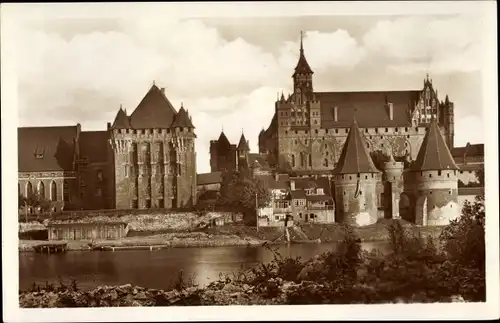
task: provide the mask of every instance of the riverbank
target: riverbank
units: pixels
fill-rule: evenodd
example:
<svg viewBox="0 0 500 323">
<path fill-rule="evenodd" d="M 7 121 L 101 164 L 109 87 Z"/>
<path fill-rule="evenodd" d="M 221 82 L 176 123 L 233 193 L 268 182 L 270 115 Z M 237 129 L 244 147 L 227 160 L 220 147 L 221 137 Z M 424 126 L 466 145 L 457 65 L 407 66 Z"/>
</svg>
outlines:
<svg viewBox="0 0 500 323">
<path fill-rule="evenodd" d="M 119 240 L 93 240 L 67 241 L 67 251 L 101 250 L 117 250 L 152 247 L 150 249 L 167 248 L 200 247 L 235 246 L 257 246 L 265 244 L 276 244 L 287 243 L 284 228 L 274 227 L 263 227 L 259 228 L 236 225 L 228 225 L 192 232 L 156 233 L 152 232 L 147 235 L 135 234 Z M 335 224 L 309 224 L 288 228 L 291 243 L 327 243 L 343 241 L 344 236 L 342 226 Z M 388 241 L 389 237 L 387 226 L 398 220 L 385 220 L 373 225 L 354 229 L 357 236 L 362 242 Z M 403 226 L 424 237 L 438 237 L 443 227 L 420 227 L 399 221 Z M 19 241 L 19 252 L 34 252 L 34 247 L 48 242 L 44 240 L 23 240 Z"/>
</svg>

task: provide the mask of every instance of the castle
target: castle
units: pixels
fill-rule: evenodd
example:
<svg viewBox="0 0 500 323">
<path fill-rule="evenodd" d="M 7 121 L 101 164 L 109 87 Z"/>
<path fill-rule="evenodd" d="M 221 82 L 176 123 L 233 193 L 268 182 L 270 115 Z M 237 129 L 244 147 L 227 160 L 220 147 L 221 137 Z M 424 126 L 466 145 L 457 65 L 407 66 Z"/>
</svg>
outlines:
<svg viewBox="0 0 500 323">
<path fill-rule="evenodd" d="M 275 112 L 269 127 L 259 133 L 259 153 L 270 155 L 273 163 L 276 168 L 301 174 L 327 174 L 337 164 L 353 119 L 356 117 L 358 125 L 365 136 L 367 148 L 371 151 L 380 150 L 388 155 L 403 156 L 413 161 L 416 157 L 424 138 L 426 128 L 434 117 L 443 133 L 448 147 L 453 148 L 454 126 L 454 105 L 447 96 L 443 102 L 439 100 L 437 91 L 433 87 L 432 82 L 428 77 L 424 80 L 423 89 L 406 91 L 320 92 L 315 92 L 313 85 L 313 72 L 307 61 L 301 38 L 299 59 L 293 74 L 293 93 L 285 97 L 282 92 L 280 99 L 275 102 Z"/>
<path fill-rule="evenodd" d="M 113 123 L 108 123 L 106 131 L 81 131 L 81 125 L 57 127 L 18 127 L 18 195 L 29 196 L 35 192 L 51 201 L 53 206 L 53 211 L 61 210 L 82 209 L 180 208 L 189 207 L 196 203 L 196 159 L 194 126 L 188 112 L 183 106 L 177 111 L 166 96 L 164 88 L 159 88 L 154 84 L 130 116 L 120 107 Z"/>
<path fill-rule="evenodd" d="M 445 101 L 440 101 L 429 77 L 424 80 L 423 89 L 407 91 L 325 92 L 315 92 L 313 86 L 313 72 L 306 59 L 301 36 L 299 59 L 292 76 L 294 91 L 285 98 L 284 93 L 275 103 L 275 112 L 269 127 L 259 133 L 259 154 L 274 171 L 276 180 L 269 172 L 257 174 L 261 169 L 261 161 L 248 163 L 254 172 L 254 176 L 264 179 L 280 198 L 266 208 L 267 217 L 282 219 L 285 214 L 292 214 L 295 221 L 342 222 L 363 226 L 374 223 L 380 218 L 402 218 L 420 225 L 432 224 L 437 225 L 445 224 L 460 214 L 458 202 L 458 168 L 448 148 L 453 148 L 454 126 L 454 105 L 446 95 Z M 236 146 L 231 146 L 222 132 L 219 140 L 211 142 L 211 171 L 237 169 L 238 155 Z M 380 151 L 391 159 L 377 168 L 371 156 L 374 151 Z M 321 188 L 325 177 L 329 179 L 331 189 Z M 290 175 L 285 182 L 278 179 L 283 172 Z M 286 197 L 282 194 L 285 185 L 290 194 Z M 305 181 L 305 188 L 298 188 L 297 183 Z M 316 193 L 320 187 L 321 194 Z M 320 200 L 327 203 L 318 204 Z"/>
</svg>

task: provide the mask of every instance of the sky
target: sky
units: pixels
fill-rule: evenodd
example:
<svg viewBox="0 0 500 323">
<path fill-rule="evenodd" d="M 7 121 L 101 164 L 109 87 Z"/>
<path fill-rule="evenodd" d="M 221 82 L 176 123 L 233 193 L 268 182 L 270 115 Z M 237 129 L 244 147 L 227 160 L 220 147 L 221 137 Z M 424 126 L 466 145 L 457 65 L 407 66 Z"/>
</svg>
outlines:
<svg viewBox="0 0 500 323">
<path fill-rule="evenodd" d="M 304 30 L 304 46 L 307 59 L 314 72 L 315 91 L 410 90 L 422 89 L 427 72 L 431 78 L 441 100 L 447 95 L 455 104 L 455 146 L 484 142 L 482 79 L 482 27 L 480 17 L 474 14 L 446 15 L 352 16 L 212 17 L 162 19 L 161 15 L 105 18 L 105 14 L 95 18 L 55 18 L 48 15 L 22 24 L 17 32 L 18 85 L 19 126 L 82 125 L 82 130 L 105 130 L 107 122 L 112 123 L 121 104 L 129 116 L 153 84 L 166 88 L 165 93 L 176 109 L 182 105 L 189 111 L 196 129 L 197 171 L 209 172 L 209 141 L 218 138 L 222 129 L 232 143 L 237 144 L 243 130 L 253 153 L 258 151 L 258 133 L 269 126 L 274 110 L 274 102 L 278 93 L 291 91 L 293 70 L 298 59 L 300 31 Z"/>
</svg>

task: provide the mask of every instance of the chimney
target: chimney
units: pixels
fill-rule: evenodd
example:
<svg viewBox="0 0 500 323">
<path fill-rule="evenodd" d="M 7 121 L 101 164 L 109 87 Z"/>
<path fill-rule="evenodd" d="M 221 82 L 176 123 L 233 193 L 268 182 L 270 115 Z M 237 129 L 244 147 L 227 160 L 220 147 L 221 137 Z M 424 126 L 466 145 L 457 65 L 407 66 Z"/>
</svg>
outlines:
<svg viewBox="0 0 500 323">
<path fill-rule="evenodd" d="M 160 89 L 163 94 L 165 94 L 165 88 L 163 87 Z"/>
<path fill-rule="evenodd" d="M 336 106 L 334 106 L 334 121 L 337 122 L 338 120 L 338 107 Z"/>
<path fill-rule="evenodd" d="M 291 191 L 294 191 L 295 189 L 295 181 L 294 180 L 290 180 L 290 187 Z"/>
<path fill-rule="evenodd" d="M 109 122 L 107 122 L 107 129 L 108 131 L 111 127 L 111 123 Z"/>
<path fill-rule="evenodd" d="M 392 102 L 388 102 L 387 105 L 388 109 L 389 117 L 392 122 L 393 119 L 393 104 Z"/>
</svg>

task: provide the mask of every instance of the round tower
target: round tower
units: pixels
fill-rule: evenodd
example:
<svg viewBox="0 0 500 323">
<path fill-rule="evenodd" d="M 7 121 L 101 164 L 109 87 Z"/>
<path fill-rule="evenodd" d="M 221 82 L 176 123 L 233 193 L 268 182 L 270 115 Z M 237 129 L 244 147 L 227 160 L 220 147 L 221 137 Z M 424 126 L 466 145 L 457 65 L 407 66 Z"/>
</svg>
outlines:
<svg viewBox="0 0 500 323">
<path fill-rule="evenodd" d="M 372 224 L 377 221 L 377 197 L 376 188 L 377 184 L 381 179 L 381 173 L 375 166 L 367 150 L 365 141 L 360 132 L 356 122 L 354 121 L 341 153 L 337 166 L 334 170 L 334 181 L 336 221 L 341 223 L 345 223 L 356 226 L 363 226 Z"/>
<path fill-rule="evenodd" d="M 436 121 L 432 120 L 421 147 L 416 160 L 411 170 L 414 174 L 415 188 L 415 223 L 418 225 L 447 225 L 451 220 L 460 216 L 461 210 L 458 201 L 458 183 L 457 172 L 458 168 L 453 159 L 442 134 L 440 131 Z"/>
<path fill-rule="evenodd" d="M 390 219 L 399 219 L 400 217 L 399 210 L 400 196 L 403 191 L 403 172 L 404 166 L 403 162 L 396 162 L 391 153 L 390 160 L 384 164 L 384 170 L 385 174 L 384 183 L 384 217 Z"/>
</svg>

